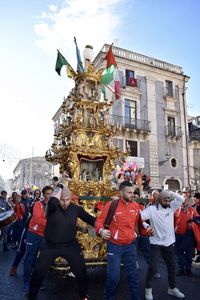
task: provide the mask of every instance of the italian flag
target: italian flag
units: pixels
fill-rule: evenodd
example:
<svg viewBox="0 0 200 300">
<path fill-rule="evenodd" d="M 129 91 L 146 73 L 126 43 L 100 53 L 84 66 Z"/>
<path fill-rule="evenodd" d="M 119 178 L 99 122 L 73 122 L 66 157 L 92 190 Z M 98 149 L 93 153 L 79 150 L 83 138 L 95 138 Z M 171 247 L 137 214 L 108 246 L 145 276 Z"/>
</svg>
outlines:
<svg viewBox="0 0 200 300">
<path fill-rule="evenodd" d="M 103 86 L 102 92 L 103 92 L 105 96 L 106 93 L 106 89 L 108 89 L 113 92 L 115 96 L 115 100 L 118 100 L 120 97 L 120 84 L 118 72 L 118 67 L 114 56 L 112 50 L 112 45 L 111 45 L 106 55 L 105 59 L 107 60 L 107 64 L 106 68 L 103 72 L 102 75 L 101 82 Z"/>
</svg>

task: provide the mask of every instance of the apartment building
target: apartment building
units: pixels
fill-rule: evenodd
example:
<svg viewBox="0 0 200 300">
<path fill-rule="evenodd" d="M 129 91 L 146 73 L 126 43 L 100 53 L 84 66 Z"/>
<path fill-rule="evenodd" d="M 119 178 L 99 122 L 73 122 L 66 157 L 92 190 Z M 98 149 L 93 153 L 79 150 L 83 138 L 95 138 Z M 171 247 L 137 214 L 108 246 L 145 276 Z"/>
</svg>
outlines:
<svg viewBox="0 0 200 300">
<path fill-rule="evenodd" d="M 119 135 L 115 137 L 114 143 L 124 151 L 128 148 L 131 157 L 142 165 L 146 174 L 150 175 L 152 179 L 151 184 L 152 188 L 161 188 L 166 185 L 171 189 L 176 190 L 186 186 L 190 185 L 189 176 L 188 133 L 186 103 L 186 85 L 189 79 L 184 73 L 182 67 L 134 52 L 113 46 L 113 52 L 118 65 L 121 90 L 121 98 L 113 104 L 110 117 L 118 124 L 121 130 Z M 104 58 L 110 46 L 105 44 L 94 60 L 96 70 L 104 63 Z"/>
<path fill-rule="evenodd" d="M 54 175 L 53 174 L 53 166 L 51 163 L 47 162 L 45 158 L 43 157 L 30 157 L 32 158 L 28 158 L 20 160 L 13 171 L 12 191 L 13 190 L 20 190 L 25 187 L 27 186 L 31 187 L 33 185 L 42 188 L 46 185 L 47 185 L 51 184 L 51 180 Z"/>
</svg>

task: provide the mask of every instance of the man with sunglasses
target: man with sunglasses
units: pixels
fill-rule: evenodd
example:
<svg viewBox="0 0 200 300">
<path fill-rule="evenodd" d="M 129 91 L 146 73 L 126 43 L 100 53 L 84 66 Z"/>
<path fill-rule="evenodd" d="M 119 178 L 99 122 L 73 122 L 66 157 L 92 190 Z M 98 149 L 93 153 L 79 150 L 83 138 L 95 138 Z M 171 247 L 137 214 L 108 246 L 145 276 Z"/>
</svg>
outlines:
<svg viewBox="0 0 200 300">
<path fill-rule="evenodd" d="M 174 243 L 175 243 L 174 220 L 174 214 L 177 209 L 181 206 L 185 198 L 173 192 L 162 191 L 158 196 L 157 201 L 152 205 L 144 209 L 141 213 L 141 217 L 143 221 L 149 220 L 152 231 L 152 236 L 150 236 L 150 263 L 148 269 L 146 278 L 145 299 L 148 300 L 153 300 L 152 289 L 152 281 L 155 270 L 157 270 L 157 266 L 159 254 L 161 254 L 167 266 L 168 274 L 168 281 L 169 283 L 168 294 L 175 297 L 180 298 L 185 298 L 185 295 L 176 288 L 176 284 L 175 279 L 176 279 L 175 268 Z"/>
</svg>

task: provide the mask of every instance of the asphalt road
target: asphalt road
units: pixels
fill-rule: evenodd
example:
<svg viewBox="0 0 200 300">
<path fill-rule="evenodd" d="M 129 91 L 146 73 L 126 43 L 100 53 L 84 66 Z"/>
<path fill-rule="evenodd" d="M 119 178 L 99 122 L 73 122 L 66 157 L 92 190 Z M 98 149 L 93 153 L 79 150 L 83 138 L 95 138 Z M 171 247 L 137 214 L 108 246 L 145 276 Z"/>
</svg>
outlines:
<svg viewBox="0 0 200 300">
<path fill-rule="evenodd" d="M 27 298 L 23 295 L 22 288 L 22 273 L 23 263 L 19 268 L 17 277 L 10 277 L 8 274 L 11 264 L 15 254 L 15 250 L 11 250 L 8 252 L 2 252 L 2 246 L 0 242 L 0 300 L 24 300 Z M 47 289 L 40 292 L 38 300 L 78 300 L 78 296 L 76 284 L 74 278 L 67 276 L 66 279 L 54 274 L 49 273 L 44 283 Z M 177 277 L 177 287 L 186 294 L 186 299 L 191 300 L 200 300 L 200 264 L 193 264 L 193 277 L 191 278 L 185 276 Z M 104 300 L 104 292 L 106 269 L 93 269 L 88 271 L 89 285 L 89 295 L 91 300 Z M 162 260 L 160 258 L 159 271 L 162 277 L 159 279 L 155 279 L 153 288 L 154 300 L 171 300 L 176 299 L 166 294 L 168 287 L 166 269 Z M 130 299 L 127 285 L 125 272 L 122 270 L 120 283 L 116 300 L 126 300 Z M 140 282 L 141 300 L 144 299 L 144 284 L 147 266 L 140 254 L 139 257 L 140 271 L 139 269 Z"/>
</svg>

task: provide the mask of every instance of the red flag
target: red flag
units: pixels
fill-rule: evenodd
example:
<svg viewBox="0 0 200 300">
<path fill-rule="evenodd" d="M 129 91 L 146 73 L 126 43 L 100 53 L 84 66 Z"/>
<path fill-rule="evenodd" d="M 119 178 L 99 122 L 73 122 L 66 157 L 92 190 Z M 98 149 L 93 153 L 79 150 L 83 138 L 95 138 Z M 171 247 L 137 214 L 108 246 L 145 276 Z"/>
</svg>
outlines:
<svg viewBox="0 0 200 300">
<path fill-rule="evenodd" d="M 112 91 L 115 95 L 115 100 L 118 100 L 120 97 L 120 83 L 118 71 L 118 67 L 112 51 L 112 45 L 111 45 L 107 53 L 105 58 L 107 61 L 107 66 L 103 73 L 102 80 L 101 78 L 102 83 Z"/>
<path fill-rule="evenodd" d="M 128 80 L 128 85 L 133 87 L 137 87 L 137 79 L 129 77 Z"/>
<path fill-rule="evenodd" d="M 111 45 L 107 53 L 105 58 L 107 61 L 107 70 L 111 65 L 115 65 L 113 66 L 118 67 L 112 51 L 112 45 Z"/>
<path fill-rule="evenodd" d="M 115 70 L 114 80 L 114 84 L 115 96 L 115 100 L 118 100 L 120 97 L 120 84 L 118 72 L 118 69 Z"/>
</svg>

